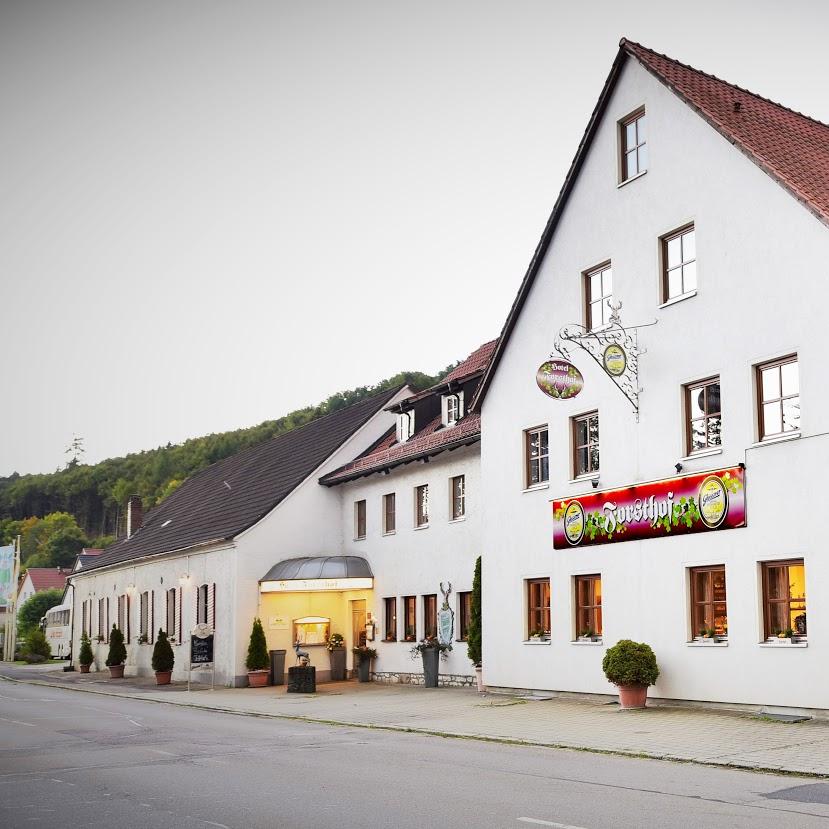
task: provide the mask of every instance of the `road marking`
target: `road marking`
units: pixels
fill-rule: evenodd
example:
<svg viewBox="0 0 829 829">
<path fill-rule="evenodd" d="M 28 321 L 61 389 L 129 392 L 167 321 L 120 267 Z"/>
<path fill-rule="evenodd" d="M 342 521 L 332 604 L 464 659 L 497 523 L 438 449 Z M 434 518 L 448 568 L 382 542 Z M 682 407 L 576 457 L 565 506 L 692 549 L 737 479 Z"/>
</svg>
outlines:
<svg viewBox="0 0 829 829">
<path fill-rule="evenodd" d="M 149 749 L 155 753 L 173 757 L 179 756 L 173 753 L 162 750 L 156 749 Z"/>
<path fill-rule="evenodd" d="M 31 727 L 35 727 L 35 725 L 31 723 L 23 722 L 0 717 L 0 720 L 15 724 Z"/>
<path fill-rule="evenodd" d="M 131 719 L 127 720 L 134 725 L 138 727 L 143 727 L 141 723 L 134 721 L 136 720 Z"/>
<path fill-rule="evenodd" d="M 572 825 L 555 822 L 539 819 L 528 817 L 518 817 L 517 820 L 521 822 L 544 826 L 553 827 L 556 829 L 584 829 L 584 827 L 579 827 Z"/>
<path fill-rule="evenodd" d="M 210 821 L 209 821 L 202 819 L 202 821 L 206 824 L 211 826 L 220 827 L 220 829 L 230 829 L 230 828 L 223 824 Z"/>
</svg>

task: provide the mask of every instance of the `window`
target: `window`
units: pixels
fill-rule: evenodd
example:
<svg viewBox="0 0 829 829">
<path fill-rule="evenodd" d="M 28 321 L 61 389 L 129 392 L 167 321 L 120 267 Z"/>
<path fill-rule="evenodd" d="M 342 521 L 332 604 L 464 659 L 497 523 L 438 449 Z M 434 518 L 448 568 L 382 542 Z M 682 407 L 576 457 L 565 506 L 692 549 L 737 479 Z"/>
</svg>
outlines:
<svg viewBox="0 0 829 829">
<path fill-rule="evenodd" d="M 585 299 L 585 322 L 588 330 L 593 330 L 609 324 L 612 311 L 609 303 L 613 299 L 612 280 L 612 268 L 610 262 L 584 274 L 585 287 L 584 291 Z"/>
<path fill-rule="evenodd" d="M 693 224 L 666 236 L 662 238 L 662 249 L 661 253 L 662 269 L 662 301 L 665 302 L 696 290 L 697 285 L 696 272 L 695 232 Z"/>
<path fill-rule="evenodd" d="M 549 460 L 548 431 L 547 426 L 525 431 L 525 453 L 527 474 L 526 479 L 526 486 L 531 487 L 542 483 L 546 483 L 549 479 Z"/>
<path fill-rule="evenodd" d="M 465 516 L 465 476 L 461 475 L 450 478 L 451 508 L 451 520 L 459 520 Z"/>
<path fill-rule="evenodd" d="M 118 595 L 118 608 L 117 623 L 119 630 L 123 633 L 126 643 L 129 643 L 130 637 L 129 604 L 129 596 L 125 594 Z"/>
<path fill-rule="evenodd" d="M 471 592 L 458 592 L 458 617 L 459 621 L 458 630 L 458 641 L 467 641 L 468 637 L 468 632 L 471 620 Z"/>
<path fill-rule="evenodd" d="M 601 579 L 600 575 L 575 576 L 576 614 L 576 632 L 578 637 L 602 637 L 602 600 Z"/>
<path fill-rule="evenodd" d="M 414 431 L 414 422 L 415 414 L 413 410 L 408 412 L 402 412 L 397 415 L 396 436 L 398 443 L 406 442 L 412 435 Z"/>
<path fill-rule="evenodd" d="M 435 638 L 437 635 L 437 599 L 436 594 L 423 595 L 424 629 L 424 638 Z"/>
<path fill-rule="evenodd" d="M 443 417 L 443 424 L 446 426 L 454 425 L 463 415 L 463 392 L 456 392 L 442 397 Z"/>
<path fill-rule="evenodd" d="M 209 587 L 206 583 L 198 587 L 197 592 L 196 617 L 196 624 L 208 624 L 208 603 Z"/>
<path fill-rule="evenodd" d="M 691 597 L 691 624 L 692 638 L 726 637 L 728 629 L 726 595 L 726 580 L 725 569 L 723 565 L 709 567 L 691 568 L 690 573 Z"/>
<path fill-rule="evenodd" d="M 171 588 L 166 591 L 166 632 L 169 640 L 176 640 L 177 632 L 177 592 L 176 588 Z"/>
<path fill-rule="evenodd" d="M 393 642 L 397 640 L 397 613 L 396 609 L 397 603 L 396 597 L 384 598 L 385 637 L 385 641 Z"/>
<path fill-rule="evenodd" d="M 645 109 L 640 109 L 620 122 L 622 156 L 621 161 L 622 172 L 621 181 L 626 181 L 647 170 L 648 166 L 648 154 L 646 140 Z"/>
<path fill-rule="evenodd" d="M 108 641 L 109 626 L 108 609 L 108 598 L 100 598 L 98 604 L 98 637 L 104 642 Z"/>
<path fill-rule="evenodd" d="M 807 634 L 806 610 L 805 572 L 803 559 L 778 562 L 767 562 L 762 564 L 764 611 L 764 631 L 766 638 L 784 638 L 805 639 Z"/>
<path fill-rule="evenodd" d="M 415 488 L 415 526 L 420 527 L 428 525 L 429 521 L 428 485 L 422 485 Z"/>
<path fill-rule="evenodd" d="M 396 498 L 395 493 L 390 493 L 383 496 L 383 534 L 393 534 L 396 530 Z"/>
<path fill-rule="evenodd" d="M 800 428 L 799 378 L 797 354 L 775 361 L 757 366 L 757 381 L 759 412 L 759 435 L 761 440 L 788 433 L 797 432 Z"/>
<path fill-rule="evenodd" d="M 404 633 L 405 641 L 416 641 L 416 596 L 403 596 L 404 612 Z"/>
<path fill-rule="evenodd" d="M 150 613 L 149 608 L 149 592 L 145 591 L 140 594 L 139 611 L 140 616 L 139 625 L 139 637 L 144 638 L 149 642 L 149 626 L 150 622 L 149 617 Z"/>
<path fill-rule="evenodd" d="M 686 436 L 686 451 L 688 455 L 721 445 L 721 398 L 719 377 L 715 377 L 685 386 Z"/>
<path fill-rule="evenodd" d="M 572 419 L 574 456 L 574 477 L 594 474 L 599 472 L 599 417 L 597 412 L 592 412 Z"/>
<path fill-rule="evenodd" d="M 528 636 L 549 636 L 550 632 L 550 581 L 548 577 L 543 579 L 527 580 L 528 612 Z"/>
<path fill-rule="evenodd" d="M 366 537 L 366 500 L 355 501 L 355 539 L 360 540 Z"/>
</svg>

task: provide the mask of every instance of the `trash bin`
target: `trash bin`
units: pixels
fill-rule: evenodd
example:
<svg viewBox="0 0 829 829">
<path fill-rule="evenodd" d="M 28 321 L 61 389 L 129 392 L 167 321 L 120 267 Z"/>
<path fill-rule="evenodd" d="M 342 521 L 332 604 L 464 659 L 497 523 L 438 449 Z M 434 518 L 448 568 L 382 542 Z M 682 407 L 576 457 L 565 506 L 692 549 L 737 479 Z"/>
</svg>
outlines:
<svg viewBox="0 0 829 829">
<path fill-rule="evenodd" d="M 284 685 L 285 664 L 286 650 L 282 649 L 280 650 L 269 650 L 270 660 L 270 664 L 269 685 Z"/>
</svg>

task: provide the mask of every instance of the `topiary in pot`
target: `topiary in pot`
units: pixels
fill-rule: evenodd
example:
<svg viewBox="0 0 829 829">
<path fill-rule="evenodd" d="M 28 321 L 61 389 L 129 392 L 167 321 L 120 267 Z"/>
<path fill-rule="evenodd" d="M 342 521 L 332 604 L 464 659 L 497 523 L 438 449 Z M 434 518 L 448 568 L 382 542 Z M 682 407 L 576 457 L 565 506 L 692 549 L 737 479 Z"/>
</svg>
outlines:
<svg viewBox="0 0 829 829">
<path fill-rule="evenodd" d="M 163 630 L 159 629 L 156 641 L 153 650 L 151 664 L 156 676 L 157 685 L 165 685 L 170 683 L 172 671 L 174 666 L 174 654 L 166 634 Z"/>
<path fill-rule="evenodd" d="M 261 687 L 267 685 L 269 660 L 265 635 L 260 618 L 255 618 L 253 623 L 246 662 L 250 687 Z"/>
<path fill-rule="evenodd" d="M 606 651 L 602 665 L 606 678 L 618 687 L 621 709 L 636 708 L 644 708 L 646 704 L 647 688 L 655 683 L 659 675 L 659 671 L 655 655 L 649 645 L 628 640 L 621 640 Z"/>
<path fill-rule="evenodd" d="M 111 678 L 122 678 L 124 674 L 124 666 L 127 656 L 123 633 L 114 623 L 110 635 L 110 645 L 108 655 L 105 663 L 110 669 Z"/>
<path fill-rule="evenodd" d="M 89 637 L 85 631 L 81 634 L 79 657 L 79 662 L 81 673 L 89 673 L 90 667 L 94 660 L 94 657 Z"/>
</svg>

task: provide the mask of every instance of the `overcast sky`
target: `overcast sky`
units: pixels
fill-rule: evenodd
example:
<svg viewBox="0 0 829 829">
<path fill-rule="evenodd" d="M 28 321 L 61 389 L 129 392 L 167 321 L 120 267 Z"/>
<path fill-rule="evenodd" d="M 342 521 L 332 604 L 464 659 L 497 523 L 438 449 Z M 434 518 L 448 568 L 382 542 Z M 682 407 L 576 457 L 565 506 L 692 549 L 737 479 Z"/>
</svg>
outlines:
<svg viewBox="0 0 829 829">
<path fill-rule="evenodd" d="M 210 2 L 115 2 L 0 0 L 0 305 L 2 309 L 0 473 L 50 471 L 62 464 L 74 432 L 84 437 L 89 462 L 217 431 L 253 425 L 356 385 L 371 384 L 404 369 L 433 372 L 498 334 L 623 36 L 829 122 L 829 4 L 822 2 L 570 2 Z"/>
</svg>

